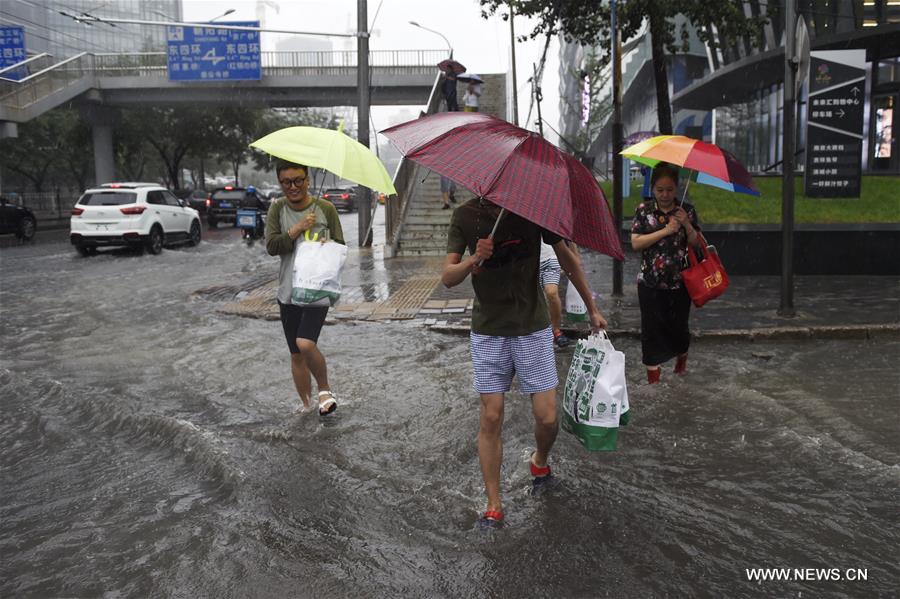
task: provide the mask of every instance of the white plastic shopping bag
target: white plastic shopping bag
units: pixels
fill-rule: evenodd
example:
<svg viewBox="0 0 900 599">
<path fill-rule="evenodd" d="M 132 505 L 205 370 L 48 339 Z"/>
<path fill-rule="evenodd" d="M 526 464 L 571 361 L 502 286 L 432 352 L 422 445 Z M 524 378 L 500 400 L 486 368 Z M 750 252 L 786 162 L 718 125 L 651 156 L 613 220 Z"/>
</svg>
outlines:
<svg viewBox="0 0 900 599">
<path fill-rule="evenodd" d="M 627 425 L 630 417 L 625 374 L 625 355 L 614 348 L 606 333 L 602 331 L 583 340 L 578 341 L 567 377 L 563 402 L 564 406 L 563 429 L 575 435 L 589 451 L 611 451 L 616 449 L 619 426 Z"/>
<path fill-rule="evenodd" d="M 304 241 L 296 243 L 294 251 L 291 302 L 297 305 L 334 305 L 341 296 L 341 274 L 348 252 L 347 246 L 333 241 L 320 242 L 316 241 Z"/>
<path fill-rule="evenodd" d="M 575 322 L 582 322 L 587 320 L 587 308 L 580 294 L 570 281 L 566 289 L 565 301 L 565 309 L 568 320 Z"/>
</svg>

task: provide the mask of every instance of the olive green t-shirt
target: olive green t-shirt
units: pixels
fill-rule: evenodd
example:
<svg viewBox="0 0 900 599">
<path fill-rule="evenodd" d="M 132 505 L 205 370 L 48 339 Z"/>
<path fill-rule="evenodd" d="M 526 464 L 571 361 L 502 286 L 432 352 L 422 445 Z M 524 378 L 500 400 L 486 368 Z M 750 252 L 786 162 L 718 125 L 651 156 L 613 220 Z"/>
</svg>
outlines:
<svg viewBox="0 0 900 599">
<path fill-rule="evenodd" d="M 291 227 L 305 218 L 310 211 L 316 213 L 316 223 L 310 231 L 310 237 L 317 240 L 326 239 L 344 244 L 343 232 L 337 211 L 330 202 L 316 198 L 303 210 L 295 210 L 283 195 L 270 205 L 267 215 L 265 233 L 267 251 L 269 255 L 281 257 L 279 272 L 279 287 L 277 293 L 278 301 L 285 304 L 291 304 L 293 261 L 293 254 L 295 243 L 302 242 L 305 236 L 295 240 L 290 238 L 288 231 Z"/>
<path fill-rule="evenodd" d="M 472 332 L 494 336 L 523 336 L 543 329 L 551 325 L 544 294 L 539 281 L 539 264 L 541 240 L 551 245 L 559 242 L 562 238 L 506 210 L 494 237 L 494 253 L 477 274 L 473 273 L 472 282 L 476 297 L 472 317 Z M 474 254 L 478 239 L 489 237 L 500 209 L 476 198 L 461 205 L 454 211 L 448 233 L 448 253 Z"/>
</svg>

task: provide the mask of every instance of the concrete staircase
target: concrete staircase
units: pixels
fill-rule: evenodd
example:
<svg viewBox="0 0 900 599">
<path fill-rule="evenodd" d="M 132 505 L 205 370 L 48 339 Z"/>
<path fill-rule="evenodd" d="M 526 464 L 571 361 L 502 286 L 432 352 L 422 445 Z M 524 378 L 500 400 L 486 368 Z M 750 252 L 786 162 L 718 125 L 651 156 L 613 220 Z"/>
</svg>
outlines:
<svg viewBox="0 0 900 599">
<path fill-rule="evenodd" d="M 439 174 L 420 167 L 416 174 L 418 180 L 415 193 L 408 210 L 399 247 L 399 255 L 445 255 L 447 247 L 447 230 L 450 222 L 452 211 L 442 209 Z M 458 200 L 470 197 L 463 189 L 458 189 L 456 195 Z"/>
<path fill-rule="evenodd" d="M 443 210 L 440 189 L 440 176 L 423 167 L 417 167 L 414 174 L 415 180 L 409 199 L 409 204 L 394 255 L 399 256 L 445 255 L 447 248 L 447 232 L 453 210 Z M 481 74 L 485 82 L 484 94 L 481 99 L 480 111 L 505 119 L 507 106 L 506 101 L 506 74 Z M 450 206 L 455 209 L 461 203 L 470 199 L 475 194 L 457 185 L 456 198 L 458 203 Z M 465 86 L 461 82 L 458 86 L 459 101 L 461 105 Z M 442 101 L 435 106 L 445 111 L 445 105 Z"/>
</svg>

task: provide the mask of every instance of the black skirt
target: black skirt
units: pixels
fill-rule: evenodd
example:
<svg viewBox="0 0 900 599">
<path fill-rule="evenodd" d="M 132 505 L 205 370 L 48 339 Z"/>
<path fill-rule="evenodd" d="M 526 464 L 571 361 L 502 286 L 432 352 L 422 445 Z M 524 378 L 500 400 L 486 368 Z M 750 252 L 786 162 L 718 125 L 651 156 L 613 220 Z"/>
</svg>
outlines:
<svg viewBox="0 0 900 599">
<path fill-rule="evenodd" d="M 683 287 L 676 289 L 657 289 L 638 283 L 638 295 L 641 313 L 642 363 L 648 366 L 656 366 L 688 351 L 690 340 L 689 320 L 691 300 L 687 292 Z"/>
</svg>

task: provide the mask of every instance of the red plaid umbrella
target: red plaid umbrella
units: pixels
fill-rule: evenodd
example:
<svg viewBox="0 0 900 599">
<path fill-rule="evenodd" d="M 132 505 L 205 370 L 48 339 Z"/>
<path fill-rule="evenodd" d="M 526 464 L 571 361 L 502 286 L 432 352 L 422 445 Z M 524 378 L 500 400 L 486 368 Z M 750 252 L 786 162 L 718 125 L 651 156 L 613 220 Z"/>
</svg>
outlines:
<svg viewBox="0 0 900 599">
<path fill-rule="evenodd" d="M 534 133 L 483 113 L 446 112 L 427 116 L 392 127 L 382 132 L 406 157 L 445 176 L 509 211 L 579 244 L 621 260 L 624 256 L 616 227 L 604 195 L 588 169 L 578 161 Z"/>
<path fill-rule="evenodd" d="M 441 71 L 448 72 L 457 75 L 466 72 L 466 67 L 457 61 L 452 59 L 446 59 L 437 64 L 437 66 Z"/>
</svg>

